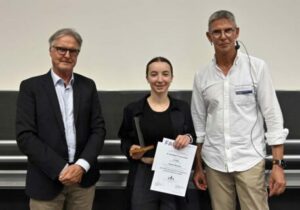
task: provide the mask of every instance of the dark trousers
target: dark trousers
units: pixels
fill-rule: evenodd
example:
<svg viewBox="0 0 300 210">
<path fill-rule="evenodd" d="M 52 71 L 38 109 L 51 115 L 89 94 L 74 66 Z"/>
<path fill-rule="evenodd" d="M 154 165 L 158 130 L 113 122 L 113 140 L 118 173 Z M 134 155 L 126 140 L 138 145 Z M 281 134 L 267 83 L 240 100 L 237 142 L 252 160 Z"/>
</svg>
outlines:
<svg viewBox="0 0 300 210">
<path fill-rule="evenodd" d="M 151 170 L 151 165 L 147 165 L 142 163 L 137 165 L 138 166 L 135 178 L 133 190 L 131 199 L 132 209 L 133 210 L 176 210 L 176 196 L 164 193 L 162 193 L 150 190 L 152 180 L 154 172 L 152 171 Z"/>
</svg>

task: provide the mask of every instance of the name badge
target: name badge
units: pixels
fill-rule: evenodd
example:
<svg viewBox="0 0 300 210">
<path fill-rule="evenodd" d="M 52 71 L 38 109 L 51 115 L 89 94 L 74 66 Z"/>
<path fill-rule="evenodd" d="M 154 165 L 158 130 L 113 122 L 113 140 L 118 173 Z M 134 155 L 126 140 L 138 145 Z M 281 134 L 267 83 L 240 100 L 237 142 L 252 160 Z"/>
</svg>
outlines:
<svg viewBox="0 0 300 210">
<path fill-rule="evenodd" d="M 235 91 L 236 95 L 244 95 L 253 94 L 254 92 L 253 87 L 251 86 L 239 86 L 235 88 Z"/>
</svg>

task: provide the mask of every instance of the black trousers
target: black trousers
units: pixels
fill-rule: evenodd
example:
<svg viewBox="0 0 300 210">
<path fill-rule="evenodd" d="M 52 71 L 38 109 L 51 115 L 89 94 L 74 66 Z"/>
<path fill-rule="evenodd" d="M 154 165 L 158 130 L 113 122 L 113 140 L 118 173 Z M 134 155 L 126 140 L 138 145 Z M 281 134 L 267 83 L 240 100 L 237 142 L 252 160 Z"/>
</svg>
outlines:
<svg viewBox="0 0 300 210">
<path fill-rule="evenodd" d="M 138 166 L 135 178 L 133 190 L 131 199 L 132 209 L 133 210 L 176 210 L 177 206 L 177 196 L 172 195 L 164 193 L 162 193 L 150 190 L 150 188 L 154 172 L 150 170 L 152 166 L 141 163 Z"/>
</svg>

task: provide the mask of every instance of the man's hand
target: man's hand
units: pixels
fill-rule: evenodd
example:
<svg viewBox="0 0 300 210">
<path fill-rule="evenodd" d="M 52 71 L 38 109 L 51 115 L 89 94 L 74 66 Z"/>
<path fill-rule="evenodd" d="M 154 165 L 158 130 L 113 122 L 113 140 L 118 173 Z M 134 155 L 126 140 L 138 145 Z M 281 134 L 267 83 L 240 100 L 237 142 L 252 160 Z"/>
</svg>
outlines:
<svg viewBox="0 0 300 210">
<path fill-rule="evenodd" d="M 278 195 L 284 192 L 285 191 L 286 183 L 284 172 L 283 168 L 277 165 L 273 165 L 273 167 L 270 175 L 269 182 L 269 188 L 270 190 L 269 195 L 270 197 L 274 195 Z"/>
<path fill-rule="evenodd" d="M 85 171 L 84 170 L 82 167 L 76 164 L 74 164 L 67 167 L 63 170 L 59 176 L 59 181 L 63 184 L 68 186 L 73 184 L 80 183 L 83 175 Z"/>
<path fill-rule="evenodd" d="M 203 170 L 204 169 L 196 169 L 194 173 L 193 180 L 196 187 L 197 188 L 201 190 L 206 190 L 207 188 L 207 183 L 205 174 Z"/>
</svg>

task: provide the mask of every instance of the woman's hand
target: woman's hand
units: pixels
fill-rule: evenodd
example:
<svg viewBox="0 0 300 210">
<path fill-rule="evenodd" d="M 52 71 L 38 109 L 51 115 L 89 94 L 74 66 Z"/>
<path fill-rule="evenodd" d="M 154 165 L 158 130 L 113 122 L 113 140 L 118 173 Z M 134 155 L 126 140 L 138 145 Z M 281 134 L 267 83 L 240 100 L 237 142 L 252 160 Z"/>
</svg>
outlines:
<svg viewBox="0 0 300 210">
<path fill-rule="evenodd" d="M 136 145 L 135 144 L 131 146 L 129 152 L 131 158 L 135 160 L 138 160 L 142 158 L 145 152 L 146 151 L 137 152 L 133 152 L 134 150 L 139 149 L 142 147 L 138 145 Z"/>
<path fill-rule="evenodd" d="M 190 143 L 191 143 L 191 139 L 189 135 L 178 135 L 175 140 L 175 142 L 173 146 L 177 149 L 181 149 L 185 147 Z"/>
</svg>

